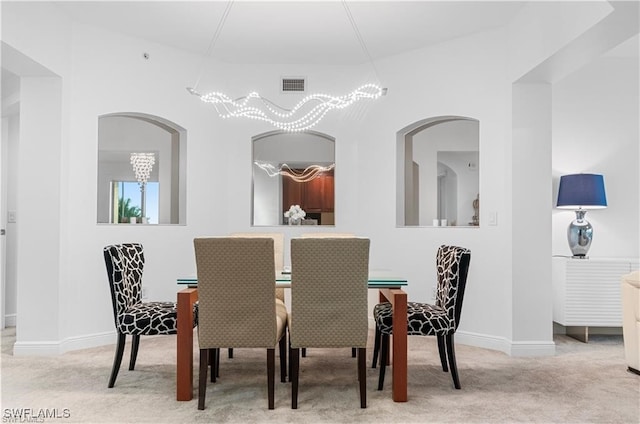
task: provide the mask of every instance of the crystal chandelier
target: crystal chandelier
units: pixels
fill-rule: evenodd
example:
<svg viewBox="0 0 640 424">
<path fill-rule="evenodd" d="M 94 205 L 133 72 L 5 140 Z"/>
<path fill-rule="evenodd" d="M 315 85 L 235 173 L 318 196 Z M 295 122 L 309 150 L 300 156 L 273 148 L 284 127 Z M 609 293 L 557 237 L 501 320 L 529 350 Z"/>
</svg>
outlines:
<svg viewBox="0 0 640 424">
<path fill-rule="evenodd" d="M 130 162 L 133 167 L 134 174 L 139 185 L 141 193 L 141 212 L 143 220 L 146 216 L 146 193 L 145 188 L 155 163 L 155 153 L 131 153 L 130 158 Z"/>
<path fill-rule="evenodd" d="M 301 171 L 292 168 L 287 164 L 285 163 L 277 167 L 271 164 L 256 161 L 254 164 L 265 171 L 270 177 L 274 177 L 280 175 L 286 176 L 297 182 L 307 182 L 316 178 L 324 172 L 332 170 L 335 166 L 335 164 L 331 164 L 326 166 L 318 165 L 311 165 Z"/>
<path fill-rule="evenodd" d="M 196 88 L 188 87 L 187 91 L 191 94 L 199 97 L 202 101 L 213 105 L 221 118 L 240 117 L 264 121 L 281 130 L 289 132 L 300 132 L 308 130 L 320 122 L 329 111 L 337 109 L 343 109 L 362 99 L 376 99 L 386 94 L 387 89 L 371 83 L 363 85 L 349 93 L 339 96 L 318 93 L 307 96 L 290 109 L 280 106 L 256 92 L 252 92 L 245 96 L 234 99 L 221 92 L 199 93 Z M 371 57 L 345 0 L 341 1 L 361 47 L 373 66 L 373 61 Z M 207 54 L 212 50 L 221 32 L 234 0 L 229 0 L 209 46 Z"/>
</svg>

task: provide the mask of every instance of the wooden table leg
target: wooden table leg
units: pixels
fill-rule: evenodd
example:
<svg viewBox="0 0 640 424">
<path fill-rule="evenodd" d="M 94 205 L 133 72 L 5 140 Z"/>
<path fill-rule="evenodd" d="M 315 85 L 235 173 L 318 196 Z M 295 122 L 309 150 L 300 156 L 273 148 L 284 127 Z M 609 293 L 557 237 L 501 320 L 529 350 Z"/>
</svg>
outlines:
<svg viewBox="0 0 640 424">
<path fill-rule="evenodd" d="M 396 402 L 407 402 L 407 301 L 407 293 L 400 289 L 380 289 L 380 295 L 385 297 L 392 305 L 393 309 L 392 323 L 393 327 L 393 346 L 392 350 L 393 354 L 392 372 L 393 378 L 393 400 Z"/>
<path fill-rule="evenodd" d="M 177 401 L 190 401 L 193 397 L 193 304 L 198 300 L 198 293 L 196 288 L 187 288 L 178 292 L 177 299 L 177 381 L 176 385 L 177 389 Z"/>
</svg>

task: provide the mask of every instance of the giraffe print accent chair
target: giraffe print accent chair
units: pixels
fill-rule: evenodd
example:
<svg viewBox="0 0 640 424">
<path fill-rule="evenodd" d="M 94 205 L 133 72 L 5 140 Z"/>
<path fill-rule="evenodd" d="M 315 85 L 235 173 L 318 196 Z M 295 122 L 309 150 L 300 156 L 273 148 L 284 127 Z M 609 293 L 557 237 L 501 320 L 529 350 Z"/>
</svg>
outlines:
<svg viewBox="0 0 640 424">
<path fill-rule="evenodd" d="M 132 335 L 131 355 L 130 359 L 129 370 L 134 370 L 141 335 L 154 335 L 177 334 L 177 307 L 175 302 L 142 302 L 142 277 L 145 259 L 142 245 L 139 242 L 105 246 L 103 250 L 111 294 L 116 329 L 118 337 L 115 357 L 108 387 L 112 389 L 116 380 L 123 355 L 127 335 Z M 194 306 L 194 319 L 193 326 L 197 325 L 197 307 Z"/>
<path fill-rule="evenodd" d="M 407 306 L 408 324 L 408 335 L 436 336 L 442 368 L 445 373 L 450 369 L 455 389 L 461 389 L 456 362 L 454 344 L 454 334 L 459 325 L 471 254 L 469 249 L 460 247 L 443 245 L 438 248 L 436 261 L 438 285 L 435 304 L 408 302 Z M 378 390 L 382 390 L 389 349 L 389 336 L 392 332 L 392 308 L 390 303 L 386 302 L 375 305 L 373 313 L 376 324 L 376 332 L 372 368 L 376 367 L 379 350 L 380 352 L 380 370 Z"/>
</svg>

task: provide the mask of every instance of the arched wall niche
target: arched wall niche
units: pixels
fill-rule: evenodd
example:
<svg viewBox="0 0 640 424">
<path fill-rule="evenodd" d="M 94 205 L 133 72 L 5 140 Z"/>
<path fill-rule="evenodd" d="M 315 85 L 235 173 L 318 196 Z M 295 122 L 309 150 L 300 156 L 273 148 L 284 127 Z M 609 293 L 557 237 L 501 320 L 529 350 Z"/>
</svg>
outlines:
<svg viewBox="0 0 640 424">
<path fill-rule="evenodd" d="M 136 112 L 120 112 L 98 116 L 98 123 L 97 217 L 97 222 L 103 224 L 118 224 L 132 222 L 123 212 L 123 204 L 133 206 L 141 204 L 140 189 L 134 190 L 137 184 L 130 158 L 131 153 L 138 152 L 155 153 L 155 162 L 147 185 L 146 206 L 149 224 L 186 224 L 186 163 L 187 131 L 181 126 L 162 117 Z M 140 216 L 136 223 L 143 221 Z M 128 204 L 125 199 L 131 199 Z"/>
<path fill-rule="evenodd" d="M 283 214 L 292 205 L 300 205 L 307 214 L 302 224 L 319 225 L 335 225 L 335 138 L 327 134 L 315 131 L 308 131 L 297 133 L 290 133 L 282 131 L 270 131 L 252 137 L 252 207 L 252 226 L 271 226 L 286 225 L 287 221 Z M 315 175 L 313 179 L 305 182 L 298 182 L 286 175 L 270 175 L 264 168 L 266 164 L 276 170 L 285 164 L 296 172 L 301 173 L 314 167 L 330 168 Z"/>
<path fill-rule="evenodd" d="M 417 227 L 436 226 L 479 227 L 479 120 L 462 116 L 440 116 L 427 118 L 413 123 L 397 131 L 397 226 Z"/>
</svg>

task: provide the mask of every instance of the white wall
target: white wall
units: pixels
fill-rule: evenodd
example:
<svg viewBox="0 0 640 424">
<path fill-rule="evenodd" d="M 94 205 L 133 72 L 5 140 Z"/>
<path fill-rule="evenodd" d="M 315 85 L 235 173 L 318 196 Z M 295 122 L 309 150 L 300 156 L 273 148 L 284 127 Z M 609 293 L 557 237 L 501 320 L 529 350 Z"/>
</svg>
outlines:
<svg viewBox="0 0 640 424">
<path fill-rule="evenodd" d="M 509 142 L 510 126 L 505 117 L 509 115 L 511 86 L 506 74 L 506 60 L 502 43 L 504 32 L 494 31 L 441 44 L 434 47 L 397 56 L 380 62 L 378 68 L 390 92 L 367 116 L 372 125 L 353 129 L 354 135 L 360 142 L 353 153 L 359 176 L 357 186 L 352 189 L 357 196 L 349 207 L 368 211 L 367 216 L 358 216 L 354 224 L 364 234 L 373 238 L 371 258 L 379 268 L 400 269 L 412 282 L 407 289 L 410 298 L 420 301 L 429 301 L 435 284 L 435 256 L 438 246 L 444 243 L 469 247 L 472 253 L 469 281 L 458 339 L 508 351 L 509 338 L 511 269 L 504 259 L 510 256 L 510 230 L 507 223 L 505 207 L 509 200 L 508 193 L 503 190 L 509 160 L 504 153 Z M 445 115 L 472 117 L 480 122 L 480 155 L 481 227 L 472 229 L 456 227 L 442 228 L 395 228 L 395 178 L 396 132 L 412 123 L 430 117 Z M 497 226 L 489 226 L 484 212 L 493 211 L 504 220 Z"/>
<path fill-rule="evenodd" d="M 565 1 L 528 1 L 509 25 L 510 29 L 507 41 L 509 49 L 509 74 L 513 81 L 518 80 L 573 41 L 600 21 L 612 11 L 613 7 L 606 1 L 587 1 L 583 2 Z M 568 61 L 565 65 L 572 63 Z"/>
<path fill-rule="evenodd" d="M 553 85 L 553 207 L 557 199 L 558 182 L 561 175 L 577 173 L 603 173 L 608 204 L 606 209 L 589 211 L 585 217 L 594 226 L 594 235 L 589 257 L 640 257 L 640 208 L 640 167 L 639 95 L 638 36 L 629 48 L 636 51 L 636 57 L 625 57 L 606 55 Z M 576 214 L 572 211 L 553 210 L 553 255 L 571 255 L 566 236 L 567 227 Z"/>
<path fill-rule="evenodd" d="M 551 195 L 551 84 L 514 84 L 513 93 L 512 183 L 513 209 L 512 249 L 511 258 L 513 269 L 512 300 L 513 315 L 528 319 L 514 319 L 512 323 L 512 339 L 518 348 L 531 349 L 527 344 L 530 337 L 536 340 L 552 340 L 552 295 L 550 259 L 551 255 L 550 236 L 551 224 L 549 199 Z"/>
<path fill-rule="evenodd" d="M 20 237 L 17 244 L 18 290 L 17 304 L 18 328 L 29 329 L 22 332 L 27 342 L 55 342 L 59 341 L 60 319 L 66 307 L 57 278 L 60 273 L 61 263 L 59 259 L 61 232 L 60 224 L 62 201 L 60 185 L 62 132 L 61 93 L 61 78 L 37 78 L 21 78 L 20 135 L 18 159 L 17 228 Z M 37 292 L 45 302 L 40 302 L 37 314 L 19 313 L 33 309 L 32 295 Z M 43 269 L 52 277 L 43 280 Z"/>
<path fill-rule="evenodd" d="M 44 166 L 61 182 L 59 204 L 73 205 L 75 214 L 46 217 L 60 235 L 48 235 L 48 240 L 59 240 L 58 266 L 34 268 L 25 287 L 30 288 L 28 309 L 53 314 L 52 328 L 18 327 L 16 353 L 26 353 L 28 346 L 45 348 L 50 340 L 60 351 L 114 341 L 113 318 L 102 253 L 106 244 L 135 240 L 144 243 L 147 262 L 144 279 L 150 299 L 174 299 L 177 289 L 174 278 L 194 272 L 193 237 L 250 230 L 251 202 L 251 173 L 246 161 L 251 157 L 251 137 L 272 130 L 262 123 L 219 119 L 212 109 L 184 90 L 200 71 L 201 58 L 166 47 L 75 24 L 71 41 L 50 36 L 53 14 L 43 15 L 37 5 L 4 3 L 3 8 L 3 40 L 46 65 L 62 76 L 62 149 L 58 164 Z M 547 185 L 548 194 L 539 181 L 550 178 L 550 167 L 531 167 L 533 184 L 513 171 L 515 153 L 512 146 L 512 62 L 506 50 L 513 29 L 486 32 L 378 61 L 376 65 L 388 95 L 375 102 L 359 105 L 357 111 L 329 116 L 315 128 L 336 138 L 336 163 L 341 164 L 336 170 L 336 231 L 354 233 L 372 238 L 371 267 L 398 270 L 410 280 L 407 292 L 412 300 L 429 301 L 435 282 L 435 252 L 442 243 L 465 246 L 472 250 L 471 269 L 458 341 L 520 354 L 552 352 L 550 328 L 550 287 L 513 281 L 536 263 L 523 263 L 526 255 L 514 260 L 512 226 L 517 224 L 522 203 L 532 201 L 549 213 L 551 187 Z M 163 117 L 187 129 L 189 136 L 186 226 L 96 226 L 96 183 L 97 167 L 97 116 L 122 111 L 138 112 Z M 427 117 L 444 115 L 470 116 L 480 121 L 480 228 L 396 228 L 396 131 Z M 209 91 L 220 80 L 232 97 L 244 95 L 250 86 L 264 87 L 264 95 L 287 105 L 292 99 L 281 95 L 276 83 L 281 75 L 305 75 L 316 90 L 343 94 L 362 84 L 369 67 L 307 66 L 265 66 L 237 67 L 220 64 L 204 76 L 201 91 Z M 20 227 L 21 235 L 27 241 L 41 235 L 42 225 Z M 19 207 L 35 208 L 38 188 L 32 185 Z M 528 294 L 541 302 L 542 313 L 519 307 Z M 298 235 L 303 228 L 276 227 L 289 238 Z M 58 288 L 60 301 L 51 308 L 48 293 Z M 36 172 L 41 163 L 22 163 L 24 173 Z M 544 249 L 536 255 L 550 264 L 549 252 Z M 527 193 L 533 187 L 533 195 L 523 199 L 513 193 Z M 150 52 L 150 60 L 143 60 L 142 52 Z M 495 225 L 489 225 L 488 216 L 496 217 Z M 540 235 L 541 244 L 552 235 Z M 534 269 L 527 281 L 538 275 Z M 53 269 L 56 278 L 48 279 Z"/>
</svg>

